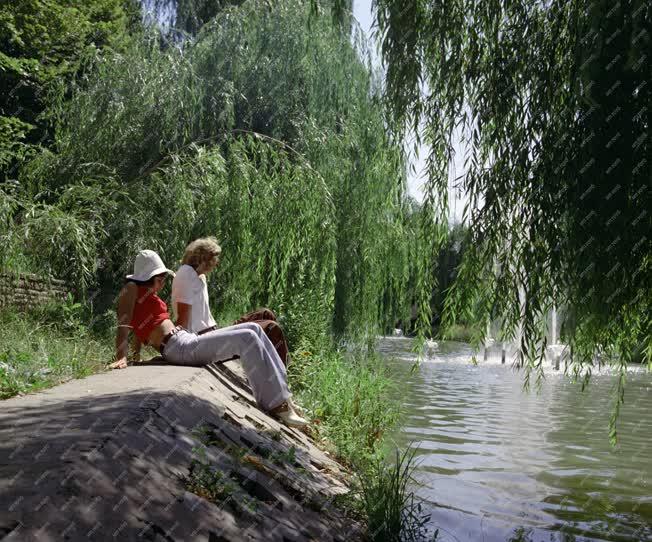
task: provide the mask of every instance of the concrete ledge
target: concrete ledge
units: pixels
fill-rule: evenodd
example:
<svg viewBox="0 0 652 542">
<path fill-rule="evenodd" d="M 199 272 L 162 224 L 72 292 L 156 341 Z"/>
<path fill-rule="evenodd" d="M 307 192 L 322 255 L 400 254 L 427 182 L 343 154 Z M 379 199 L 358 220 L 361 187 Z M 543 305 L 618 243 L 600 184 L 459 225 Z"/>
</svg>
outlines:
<svg viewBox="0 0 652 542">
<path fill-rule="evenodd" d="M 250 541 L 353 540 L 360 536 L 361 527 L 345 517 L 331 503 L 336 495 L 347 492 L 347 474 L 304 433 L 284 426 L 257 409 L 237 361 L 216 367 L 134 366 L 69 382 L 49 390 L 0 402 L 0 539 L 6 541 L 103 540 L 138 541 Z M 238 482 L 237 490 L 216 504 L 185 490 L 184 483 L 200 440 L 192 430 L 200 427 L 208 431 L 211 443 L 205 447 L 206 457 L 222 472 Z"/>
</svg>

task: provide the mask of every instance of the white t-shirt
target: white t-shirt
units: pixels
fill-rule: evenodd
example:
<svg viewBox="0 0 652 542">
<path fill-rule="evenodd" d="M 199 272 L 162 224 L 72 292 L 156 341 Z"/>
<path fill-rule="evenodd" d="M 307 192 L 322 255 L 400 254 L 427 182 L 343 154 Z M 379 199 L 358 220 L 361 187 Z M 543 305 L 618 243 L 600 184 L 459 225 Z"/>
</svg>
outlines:
<svg viewBox="0 0 652 542">
<path fill-rule="evenodd" d="M 205 275 L 198 275 L 194 268 L 184 264 L 177 271 L 172 284 L 172 306 L 175 319 L 177 318 L 178 312 L 177 302 L 191 305 L 191 313 L 188 331 L 197 332 L 209 327 L 217 325 L 210 312 L 208 293 L 206 279 Z"/>
</svg>

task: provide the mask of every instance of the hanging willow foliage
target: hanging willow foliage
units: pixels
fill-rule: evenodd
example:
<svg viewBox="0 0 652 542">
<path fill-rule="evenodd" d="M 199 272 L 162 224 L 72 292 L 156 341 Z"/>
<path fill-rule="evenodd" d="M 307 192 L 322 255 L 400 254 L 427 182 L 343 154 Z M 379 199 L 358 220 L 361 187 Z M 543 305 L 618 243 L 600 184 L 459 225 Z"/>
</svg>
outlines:
<svg viewBox="0 0 652 542">
<path fill-rule="evenodd" d="M 22 199 L 72 218 L 77 199 L 63 196 L 71 191 L 85 193 L 84 207 L 93 211 L 93 217 L 80 217 L 90 229 L 85 234 L 92 262 L 68 250 L 66 264 L 91 270 L 88 285 L 107 295 L 107 305 L 140 248 L 157 250 L 169 266 L 176 264 L 187 242 L 201 235 L 217 235 L 224 248 L 223 264 L 211 277 L 214 309 L 221 312 L 241 312 L 263 304 L 274 308 L 287 323 L 293 345 L 301 338 L 315 343 L 334 331 L 339 335 L 373 334 L 408 312 L 414 289 L 412 226 L 404 199 L 406 177 L 401 145 L 387 136 L 377 85 L 360 44 L 353 44 L 324 14 L 310 20 L 310 6 L 298 0 L 273 5 L 257 0 L 225 8 L 195 36 L 176 47 L 163 47 L 156 37 L 135 38 L 123 52 L 101 56 L 66 95 L 63 88 L 47 113 L 56 127 L 54 148 L 37 156 L 22 170 Z M 17 226 L 16 235 L 26 235 L 25 251 L 39 263 L 27 232 Z M 14 225 L 24 224 L 22 211 L 13 214 Z M 43 238 L 57 235 L 43 222 Z"/>
<path fill-rule="evenodd" d="M 621 399 L 626 365 L 640 348 L 652 368 L 652 291 L 650 130 L 652 89 L 649 54 L 652 7 L 644 0 L 571 0 L 564 2 L 375 0 L 374 5 L 386 70 L 386 101 L 396 126 L 418 129 L 429 149 L 427 197 L 445 201 L 447 168 L 453 148 L 452 136 L 457 126 L 462 134 L 466 169 L 462 187 L 470 199 L 466 213 L 471 229 L 471 244 L 447 304 L 449 320 L 467 316 L 481 324 L 489 318 L 502 318 L 507 336 L 515 337 L 521 329 L 519 365 L 539 369 L 546 345 L 545 317 L 553 301 L 568 308 L 564 340 L 571 344 L 575 371 L 589 374 L 597 352 L 608 352 L 620 370 L 618 393 Z"/>
</svg>

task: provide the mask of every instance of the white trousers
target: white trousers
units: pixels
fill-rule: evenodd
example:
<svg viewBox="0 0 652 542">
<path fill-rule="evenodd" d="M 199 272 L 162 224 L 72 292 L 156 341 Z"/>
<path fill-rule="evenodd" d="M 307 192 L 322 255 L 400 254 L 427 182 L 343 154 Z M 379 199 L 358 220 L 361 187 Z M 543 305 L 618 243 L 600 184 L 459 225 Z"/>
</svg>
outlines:
<svg viewBox="0 0 652 542">
<path fill-rule="evenodd" d="M 162 354 L 164 359 L 174 364 L 200 366 L 215 361 L 225 360 L 238 354 L 258 405 L 265 410 L 270 410 L 278 406 L 291 396 L 288 388 L 286 370 L 273 345 L 260 326 L 254 323 L 244 323 L 223 328 L 200 335 L 183 330 L 176 332 L 166 343 Z"/>
</svg>

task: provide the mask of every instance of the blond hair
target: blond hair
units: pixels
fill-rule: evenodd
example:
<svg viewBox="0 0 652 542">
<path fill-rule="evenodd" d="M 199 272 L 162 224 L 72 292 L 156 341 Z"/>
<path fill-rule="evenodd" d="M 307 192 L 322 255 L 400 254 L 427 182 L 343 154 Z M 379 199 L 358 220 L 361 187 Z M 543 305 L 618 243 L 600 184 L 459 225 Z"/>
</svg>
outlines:
<svg viewBox="0 0 652 542">
<path fill-rule="evenodd" d="M 207 237 L 194 240 L 185 248 L 182 260 L 182 264 L 190 265 L 191 267 L 196 268 L 204 262 L 209 260 L 215 255 L 219 256 L 221 253 L 221 249 L 215 237 Z"/>
</svg>

